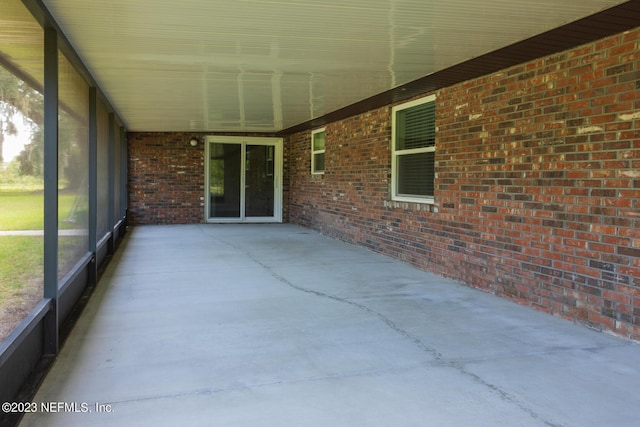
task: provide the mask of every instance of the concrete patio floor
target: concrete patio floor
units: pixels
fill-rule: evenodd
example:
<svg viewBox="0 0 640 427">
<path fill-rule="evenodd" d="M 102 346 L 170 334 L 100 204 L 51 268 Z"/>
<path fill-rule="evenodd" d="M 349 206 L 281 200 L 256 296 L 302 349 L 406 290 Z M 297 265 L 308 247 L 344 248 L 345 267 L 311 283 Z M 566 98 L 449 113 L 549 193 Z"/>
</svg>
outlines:
<svg viewBox="0 0 640 427">
<path fill-rule="evenodd" d="M 636 426 L 640 424 L 640 346 L 516 304 L 291 224 L 136 226 L 128 234 L 37 395 L 34 402 L 65 402 L 57 413 L 39 411 L 24 417 L 21 426 L 510 426 Z"/>
</svg>

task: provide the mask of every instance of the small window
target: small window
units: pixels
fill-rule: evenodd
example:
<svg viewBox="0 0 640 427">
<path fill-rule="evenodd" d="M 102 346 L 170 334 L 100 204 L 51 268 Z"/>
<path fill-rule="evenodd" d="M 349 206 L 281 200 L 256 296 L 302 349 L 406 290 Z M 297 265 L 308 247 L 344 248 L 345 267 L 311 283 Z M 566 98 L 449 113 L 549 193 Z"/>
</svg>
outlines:
<svg viewBox="0 0 640 427">
<path fill-rule="evenodd" d="M 392 200 L 425 203 L 433 203 L 434 197 L 435 162 L 435 95 L 399 105 L 392 109 Z"/>
<path fill-rule="evenodd" d="M 323 174 L 325 170 L 325 129 L 324 128 L 313 131 L 311 135 L 311 174 Z"/>
</svg>

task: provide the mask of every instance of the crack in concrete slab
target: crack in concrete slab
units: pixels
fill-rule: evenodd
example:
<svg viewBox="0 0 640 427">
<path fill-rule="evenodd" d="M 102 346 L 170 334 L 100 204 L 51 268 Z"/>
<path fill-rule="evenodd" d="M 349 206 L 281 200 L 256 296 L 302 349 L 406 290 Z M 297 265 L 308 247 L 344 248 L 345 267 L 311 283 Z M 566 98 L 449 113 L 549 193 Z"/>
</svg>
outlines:
<svg viewBox="0 0 640 427">
<path fill-rule="evenodd" d="M 282 283 L 295 290 L 349 305 L 373 315 L 383 321 L 388 327 L 401 336 L 411 342 L 423 351 L 433 357 L 444 366 L 451 368 L 457 371 L 462 375 L 470 378 L 473 382 L 489 389 L 500 397 L 501 400 L 514 404 L 521 410 L 532 418 L 541 422 L 550 427 L 562 427 L 562 425 L 549 421 L 545 419 L 516 398 L 496 385 L 488 382 L 479 376 L 467 370 L 460 364 L 450 360 L 446 360 L 445 357 L 434 348 L 424 343 L 419 339 L 400 327 L 389 318 L 377 311 L 365 305 L 343 298 L 312 289 L 306 288 L 295 284 L 282 275 L 276 272 L 267 264 L 258 259 L 243 248 L 232 244 L 227 241 L 219 240 L 223 243 L 233 248 L 242 252 L 251 260 L 263 268 L 273 277 Z"/>
<path fill-rule="evenodd" d="M 479 376 L 468 371 L 462 366 L 451 361 L 447 361 L 436 349 L 425 344 L 419 339 L 397 325 L 389 318 L 365 305 L 332 295 L 295 285 L 279 274 L 271 271 L 269 267 L 254 259 L 254 261 L 264 266 L 271 274 L 275 278 L 289 286 L 297 290 L 314 295 L 350 305 L 376 316 L 383 321 L 395 332 L 417 345 L 420 349 L 433 357 L 444 366 L 455 369 L 463 375 L 469 377 L 474 382 L 490 389 L 498 395 L 504 401 L 511 402 L 534 419 L 538 420 L 550 427 L 561 427 L 560 425 L 547 421 L 530 408 L 526 406 L 508 393 L 497 386 L 486 381 Z"/>
<path fill-rule="evenodd" d="M 155 400 L 197 396 L 203 396 L 234 391 L 249 390 L 273 386 L 284 385 L 291 385 L 318 382 L 328 380 L 337 380 L 388 374 L 393 373 L 407 372 L 413 370 L 421 368 L 421 364 L 408 367 L 383 369 L 377 369 L 358 371 L 342 374 L 327 375 L 286 380 L 257 383 L 227 386 L 229 387 L 217 387 L 203 388 L 177 393 L 151 395 L 134 398 L 100 402 L 113 405 L 118 404 L 140 402 Z"/>
</svg>

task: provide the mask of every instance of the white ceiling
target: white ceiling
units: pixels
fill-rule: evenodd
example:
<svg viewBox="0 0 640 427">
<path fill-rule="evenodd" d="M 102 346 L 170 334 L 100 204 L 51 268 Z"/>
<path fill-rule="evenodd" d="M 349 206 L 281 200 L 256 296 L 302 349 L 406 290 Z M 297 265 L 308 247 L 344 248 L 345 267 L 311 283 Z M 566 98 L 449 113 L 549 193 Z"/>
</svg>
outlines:
<svg viewBox="0 0 640 427">
<path fill-rule="evenodd" d="M 302 123 L 416 79 L 624 2 L 613 0 L 305 0 L 118 0 L 102 1 L 70 0 L 43 0 L 129 131 L 278 131 Z"/>
</svg>

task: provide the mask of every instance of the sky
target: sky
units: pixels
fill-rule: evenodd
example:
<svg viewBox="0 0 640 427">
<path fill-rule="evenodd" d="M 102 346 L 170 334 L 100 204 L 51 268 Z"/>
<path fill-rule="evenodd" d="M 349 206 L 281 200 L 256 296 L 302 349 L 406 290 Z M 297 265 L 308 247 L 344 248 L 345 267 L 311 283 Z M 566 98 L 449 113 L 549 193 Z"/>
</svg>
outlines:
<svg viewBox="0 0 640 427">
<path fill-rule="evenodd" d="M 30 138 L 28 130 L 24 137 L 22 131 L 17 135 L 5 135 L 5 139 L 3 145 L 3 155 L 4 161 L 8 163 L 20 153 L 24 147 L 25 144 L 29 142 Z"/>
<path fill-rule="evenodd" d="M 12 135 L 4 134 L 4 141 L 2 149 L 3 158 L 6 163 L 10 162 L 14 158 L 23 150 L 25 144 L 30 143 L 31 132 L 28 126 L 24 122 L 22 114 L 16 113 L 12 118 L 13 122 L 16 126 L 18 131 L 17 135 Z"/>
</svg>

